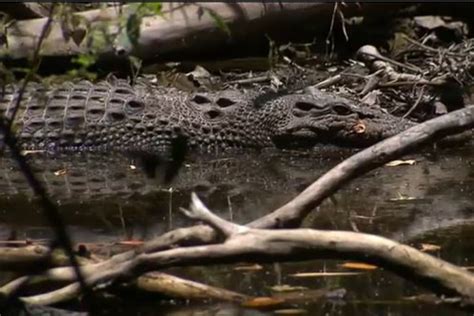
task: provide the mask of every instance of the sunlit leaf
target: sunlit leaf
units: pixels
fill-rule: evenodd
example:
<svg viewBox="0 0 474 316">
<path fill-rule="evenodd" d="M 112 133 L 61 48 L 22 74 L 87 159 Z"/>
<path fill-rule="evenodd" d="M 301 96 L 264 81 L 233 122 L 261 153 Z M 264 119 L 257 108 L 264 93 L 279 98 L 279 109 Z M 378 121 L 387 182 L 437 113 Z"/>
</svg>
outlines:
<svg viewBox="0 0 474 316">
<path fill-rule="evenodd" d="M 143 14 L 150 14 L 161 15 L 162 13 L 162 3 L 160 2 L 152 2 L 148 3 L 142 3 L 142 4 L 139 9 L 140 11 L 142 10 Z"/>
<path fill-rule="evenodd" d="M 83 68 L 87 68 L 91 66 L 96 63 L 97 59 L 97 57 L 91 54 L 81 54 L 76 57 L 72 59 L 72 62 L 78 65 Z"/>
</svg>

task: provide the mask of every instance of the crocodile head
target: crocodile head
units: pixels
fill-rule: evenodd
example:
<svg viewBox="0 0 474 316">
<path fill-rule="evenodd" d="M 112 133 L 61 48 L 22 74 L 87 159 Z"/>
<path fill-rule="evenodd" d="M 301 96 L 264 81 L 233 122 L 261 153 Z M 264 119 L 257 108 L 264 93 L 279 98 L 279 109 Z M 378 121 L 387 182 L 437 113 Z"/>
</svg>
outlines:
<svg viewBox="0 0 474 316">
<path fill-rule="evenodd" d="M 320 143 L 325 143 L 353 147 L 365 147 L 399 133 L 416 124 L 411 121 L 391 115 L 382 108 L 356 104 L 350 100 L 321 92 L 314 94 L 287 95 L 276 101 L 286 105 L 285 117 L 278 123 L 276 134 L 273 140 L 278 147 L 310 147 Z"/>
</svg>

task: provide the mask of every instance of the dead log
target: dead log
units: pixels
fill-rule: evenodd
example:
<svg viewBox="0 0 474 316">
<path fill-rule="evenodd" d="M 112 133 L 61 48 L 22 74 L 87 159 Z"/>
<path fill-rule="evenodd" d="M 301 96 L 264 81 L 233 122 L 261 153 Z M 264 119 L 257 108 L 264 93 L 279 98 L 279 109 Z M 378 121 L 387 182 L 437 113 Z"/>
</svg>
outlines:
<svg viewBox="0 0 474 316">
<path fill-rule="evenodd" d="M 94 37 L 94 28 L 105 26 L 103 38 L 112 39 L 97 51 L 102 54 L 130 54 L 146 60 L 158 57 L 171 56 L 185 52 L 193 52 L 197 55 L 213 52 L 227 50 L 231 47 L 237 47 L 243 43 L 252 43 L 258 40 L 265 40 L 266 34 L 274 39 L 289 40 L 301 31 L 305 25 L 311 25 L 313 30 L 319 30 L 326 35 L 329 31 L 335 8 L 335 3 L 191 3 L 163 2 L 162 16 L 152 16 L 143 18 L 137 43 L 133 45 L 119 36 L 120 28 L 120 20 L 132 13 L 129 4 L 120 8 L 114 7 L 75 13 L 85 21 L 73 30 L 79 35 L 88 33 L 85 37 L 81 36 L 66 41 L 61 25 L 60 17 L 56 18 L 41 50 L 41 56 L 70 56 L 90 52 L 88 38 Z M 8 27 L 6 37 L 7 44 L 0 48 L 0 58 L 20 59 L 28 57 L 33 52 L 38 40 L 38 32 L 46 22 L 45 18 L 17 21 Z M 336 7 L 345 17 L 358 16 L 385 16 L 395 14 L 401 9 L 413 4 L 347 3 Z M 227 25 L 229 33 L 216 22 L 216 16 Z"/>
</svg>

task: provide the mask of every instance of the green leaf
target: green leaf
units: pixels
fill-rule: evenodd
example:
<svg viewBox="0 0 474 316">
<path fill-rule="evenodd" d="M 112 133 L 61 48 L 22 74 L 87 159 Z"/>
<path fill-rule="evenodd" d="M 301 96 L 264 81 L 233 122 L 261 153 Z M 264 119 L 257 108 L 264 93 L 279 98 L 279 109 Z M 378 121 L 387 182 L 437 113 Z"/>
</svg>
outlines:
<svg viewBox="0 0 474 316">
<path fill-rule="evenodd" d="M 97 61 L 97 57 L 93 55 L 87 54 L 82 54 L 72 59 L 72 62 L 77 64 L 78 65 L 82 68 L 87 68 L 93 65 Z"/>
<path fill-rule="evenodd" d="M 134 46 L 137 45 L 139 36 L 140 34 L 140 25 L 141 23 L 142 17 L 137 14 L 132 14 L 128 17 L 126 25 L 126 32 L 128 37 L 130 41 Z"/>
<path fill-rule="evenodd" d="M 150 14 L 161 15 L 162 13 L 162 3 L 160 2 L 154 2 L 150 3 L 142 3 L 141 7 L 139 8 L 143 10 L 143 14 Z"/>
<path fill-rule="evenodd" d="M 229 36 L 231 36 L 231 32 L 226 22 L 214 11 L 210 9 L 206 9 L 206 10 L 214 20 L 214 21 L 218 27 L 222 30 Z"/>
</svg>

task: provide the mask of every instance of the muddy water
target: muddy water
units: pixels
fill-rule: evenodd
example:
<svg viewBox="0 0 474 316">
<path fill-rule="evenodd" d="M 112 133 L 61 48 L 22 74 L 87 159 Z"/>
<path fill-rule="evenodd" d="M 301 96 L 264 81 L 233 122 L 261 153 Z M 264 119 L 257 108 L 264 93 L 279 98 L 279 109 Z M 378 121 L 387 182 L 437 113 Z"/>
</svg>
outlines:
<svg viewBox="0 0 474 316">
<path fill-rule="evenodd" d="M 129 239 L 148 239 L 174 228 L 185 226 L 192 223 L 177 211 L 179 206 L 187 206 L 190 191 L 197 191 L 213 210 L 221 216 L 239 223 L 244 223 L 260 217 L 293 197 L 316 178 L 349 155 L 350 151 L 327 149 L 310 153 L 302 152 L 270 152 L 213 157 L 191 157 L 173 181 L 166 185 L 160 178 L 164 167 L 158 167 L 153 178 L 142 173 L 141 159 L 134 157 L 106 157 L 87 155 L 71 157 L 33 156 L 32 162 L 38 175 L 56 201 L 75 241 L 83 243 L 101 243 Z M 427 244 L 441 247 L 433 254 L 461 266 L 474 266 L 474 245 L 471 241 L 474 236 L 474 148 L 466 146 L 462 148 L 426 150 L 421 154 L 405 156 L 403 160 L 414 160 L 414 164 L 380 168 L 354 181 L 336 194 L 305 220 L 304 226 L 324 229 L 355 230 L 383 235 L 420 247 Z M 271 287 L 278 285 L 298 286 L 310 289 L 344 289 L 346 294 L 341 296 L 341 291 L 331 292 L 331 299 L 309 300 L 291 306 L 293 313 L 357 315 L 381 314 L 414 315 L 424 311 L 442 315 L 458 313 L 450 309 L 403 299 L 427 292 L 383 270 L 363 271 L 358 274 L 297 278 L 294 273 L 307 272 L 349 272 L 334 261 L 314 261 L 309 262 L 266 265 L 248 271 L 236 270 L 231 265 L 208 268 L 199 267 L 171 272 L 196 280 L 253 295 L 262 296 L 271 294 Z M 0 163 L 0 239 L 4 240 L 13 234 L 18 238 L 43 239 L 53 236 L 21 175 L 8 159 L 3 158 Z M 155 299 L 140 299 L 140 304 L 118 303 L 103 308 L 109 310 L 120 309 L 125 314 L 166 315 L 198 314 L 203 315 L 272 315 L 273 311 L 259 312 L 226 304 L 187 304 L 183 302 L 157 303 Z"/>
</svg>

